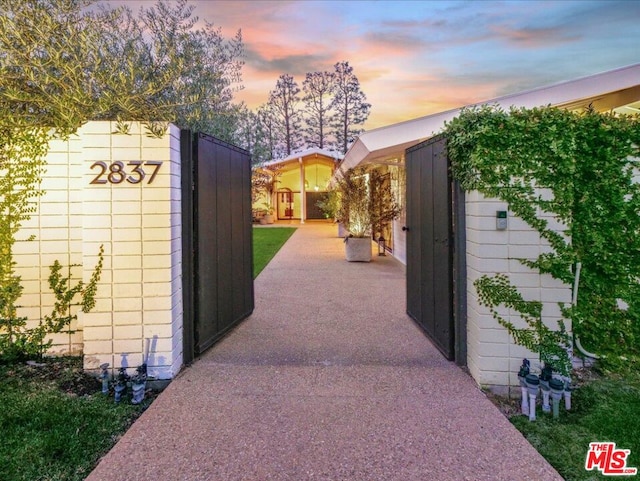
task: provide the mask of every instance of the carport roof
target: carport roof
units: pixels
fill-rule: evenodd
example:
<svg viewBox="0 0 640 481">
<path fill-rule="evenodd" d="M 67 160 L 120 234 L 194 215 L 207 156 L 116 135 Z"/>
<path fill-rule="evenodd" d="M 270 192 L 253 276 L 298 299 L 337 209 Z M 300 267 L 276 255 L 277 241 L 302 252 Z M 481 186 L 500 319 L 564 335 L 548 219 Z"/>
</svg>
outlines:
<svg viewBox="0 0 640 481">
<path fill-rule="evenodd" d="M 530 108 L 548 105 L 571 109 L 585 108 L 590 104 L 599 111 L 618 109 L 631 113 L 640 113 L 640 63 L 613 70 L 520 93 L 505 96 L 469 105 L 467 107 L 483 105 L 498 105 L 505 109 L 512 106 Z M 346 154 L 339 168 L 346 169 L 365 163 L 397 163 L 406 149 L 432 137 L 440 132 L 447 121 L 453 120 L 459 113 L 461 108 L 447 111 L 371 130 L 360 135 Z"/>
</svg>

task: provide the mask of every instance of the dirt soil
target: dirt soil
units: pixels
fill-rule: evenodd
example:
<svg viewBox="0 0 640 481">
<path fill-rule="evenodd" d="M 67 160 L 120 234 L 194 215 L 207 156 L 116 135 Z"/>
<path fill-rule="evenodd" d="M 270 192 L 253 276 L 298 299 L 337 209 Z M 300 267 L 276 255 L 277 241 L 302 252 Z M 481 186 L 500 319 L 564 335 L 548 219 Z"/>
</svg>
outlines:
<svg viewBox="0 0 640 481">
<path fill-rule="evenodd" d="M 60 390 L 72 396 L 89 396 L 101 391 L 101 381 L 92 375 L 84 371 L 81 357 L 53 357 L 46 358 L 41 362 L 34 362 L 20 363 L 3 367 L 4 375 L 9 379 L 14 378 L 26 381 L 30 381 L 57 386 Z M 147 388 L 145 398 L 155 398 L 158 393 Z"/>
</svg>

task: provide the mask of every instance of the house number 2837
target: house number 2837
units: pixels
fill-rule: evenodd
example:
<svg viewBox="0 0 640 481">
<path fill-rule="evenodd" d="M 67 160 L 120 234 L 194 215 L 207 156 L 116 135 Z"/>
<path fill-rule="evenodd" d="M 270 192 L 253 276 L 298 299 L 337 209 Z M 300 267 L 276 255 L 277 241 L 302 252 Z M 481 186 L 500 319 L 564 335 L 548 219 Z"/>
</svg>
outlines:
<svg viewBox="0 0 640 481">
<path fill-rule="evenodd" d="M 158 173 L 163 162 L 161 161 L 129 161 L 126 165 L 120 161 L 116 161 L 109 163 L 102 161 L 95 161 L 90 168 L 100 170 L 90 183 L 93 184 L 119 184 L 125 181 L 132 184 L 136 184 L 140 183 L 148 176 L 143 167 L 151 167 L 152 171 L 146 183 L 151 184 Z"/>
</svg>

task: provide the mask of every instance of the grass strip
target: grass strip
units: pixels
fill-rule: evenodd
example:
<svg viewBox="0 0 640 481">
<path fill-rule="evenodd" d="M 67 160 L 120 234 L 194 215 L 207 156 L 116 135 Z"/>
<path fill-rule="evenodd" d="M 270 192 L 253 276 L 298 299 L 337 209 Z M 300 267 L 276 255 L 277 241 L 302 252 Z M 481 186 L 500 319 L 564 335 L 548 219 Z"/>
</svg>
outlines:
<svg viewBox="0 0 640 481">
<path fill-rule="evenodd" d="M 142 405 L 135 406 L 125 402 L 115 404 L 112 396 L 105 396 L 100 393 L 98 381 L 82 371 L 82 359 L 54 359 L 44 367 L 33 367 L 20 364 L 0 366 L 0 431 L 2 439 L 0 443 L 0 480 L 23 481 L 47 480 L 66 481 L 83 481 L 93 469 L 99 460 L 116 442 L 152 400 L 147 398 Z M 254 278 L 258 275 L 292 234 L 296 228 L 257 228 L 253 229 L 254 254 Z"/>
<path fill-rule="evenodd" d="M 254 280 L 289 238 L 296 229 L 289 227 L 253 227 L 253 251 L 254 255 L 253 272 Z"/>
<path fill-rule="evenodd" d="M 513 416 L 509 419 L 514 425 L 538 451 L 560 474 L 567 481 L 611 479 L 611 476 L 602 476 L 598 470 L 586 471 L 585 462 L 590 442 L 615 442 L 617 449 L 629 449 L 631 453 L 627 459 L 627 467 L 640 467 L 640 375 L 604 378 L 589 382 L 575 391 L 572 397 L 572 411 L 564 411 L 564 400 L 561 404 L 560 417 L 556 420 L 549 414 L 539 412 L 536 421 L 530 423 L 526 416 Z M 615 476 L 620 479 L 632 479 L 626 476 Z"/>
<path fill-rule="evenodd" d="M 83 481 L 97 463 L 100 457 L 110 449 L 138 415 L 150 404 L 151 400 L 146 400 L 142 405 L 134 406 L 127 402 L 115 404 L 112 396 L 106 396 L 97 391 L 92 394 L 80 395 L 64 388 L 64 373 L 57 373 L 56 380 L 42 374 L 44 369 L 16 365 L 0 367 L 0 431 L 2 438 L 0 445 L 0 479 L 18 481 L 50 480 L 63 481 Z M 81 372 L 81 360 L 72 361 L 77 365 L 64 368 L 69 373 Z M 94 378 L 95 388 L 98 389 L 98 381 Z"/>
</svg>

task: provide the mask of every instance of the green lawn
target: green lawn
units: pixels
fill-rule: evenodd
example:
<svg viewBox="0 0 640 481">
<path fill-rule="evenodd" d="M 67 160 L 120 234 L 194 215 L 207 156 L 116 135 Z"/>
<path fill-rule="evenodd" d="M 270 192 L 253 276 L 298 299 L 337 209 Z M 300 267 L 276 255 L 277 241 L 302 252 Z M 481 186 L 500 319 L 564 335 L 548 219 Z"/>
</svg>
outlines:
<svg viewBox="0 0 640 481">
<path fill-rule="evenodd" d="M 296 228 L 284 227 L 253 227 L 253 246 L 254 258 L 253 275 L 255 279 L 259 274 L 293 233 Z"/>
<path fill-rule="evenodd" d="M 0 366 L 0 480 L 15 481 L 81 481 L 91 472 L 101 457 L 113 446 L 134 420 L 153 400 L 148 398 L 142 405 L 135 406 L 126 401 L 115 405 L 113 396 L 105 396 L 100 393 L 98 380 L 82 372 L 82 362 L 80 358 L 64 358 L 48 361 L 43 367 L 32 367 L 21 364 Z M 258 275 L 291 235 L 296 228 L 253 228 L 254 256 L 254 277 Z"/>
<path fill-rule="evenodd" d="M 24 365 L 0 366 L 0 434 L 0 480 L 15 481 L 53 480 L 60 481 L 81 481 L 89 474 L 101 456 L 108 451 L 137 416 L 152 402 L 147 398 L 142 405 L 135 406 L 126 401 L 115 405 L 113 396 L 107 397 L 96 391 L 99 387 L 98 380 L 82 373 L 82 362 L 79 357 L 48 361 L 44 367 L 31 367 Z"/>
<path fill-rule="evenodd" d="M 626 466 L 640 468 L 640 375 L 636 374 L 620 378 L 612 377 L 591 381 L 575 391 L 572 397 L 572 411 L 566 411 L 561 407 L 559 420 L 554 420 L 551 415 L 542 414 L 539 409 L 536 421 L 530 422 L 526 416 L 512 416 L 511 421 L 523 434 L 527 439 L 567 481 L 602 479 L 611 479 L 611 476 L 602 476 L 598 470 L 586 471 L 585 462 L 590 442 L 616 442 L 616 449 L 627 449 L 631 450 Z M 637 479 L 640 475 L 632 477 L 614 476 L 619 479 Z"/>
</svg>

